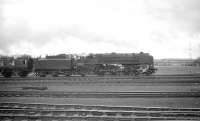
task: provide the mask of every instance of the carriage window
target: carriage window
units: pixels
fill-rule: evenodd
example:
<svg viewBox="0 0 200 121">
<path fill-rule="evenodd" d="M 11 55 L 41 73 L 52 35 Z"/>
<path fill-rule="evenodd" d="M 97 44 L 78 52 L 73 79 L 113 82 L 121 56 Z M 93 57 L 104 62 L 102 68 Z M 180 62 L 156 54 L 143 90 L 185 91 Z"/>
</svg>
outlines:
<svg viewBox="0 0 200 121">
<path fill-rule="evenodd" d="M 26 64 L 26 60 L 23 60 L 23 64 L 25 65 Z"/>
<path fill-rule="evenodd" d="M 15 64 L 15 62 L 13 60 L 10 64 L 14 66 Z"/>
<path fill-rule="evenodd" d="M 0 66 L 3 66 L 4 65 L 3 61 L 0 61 Z"/>
</svg>

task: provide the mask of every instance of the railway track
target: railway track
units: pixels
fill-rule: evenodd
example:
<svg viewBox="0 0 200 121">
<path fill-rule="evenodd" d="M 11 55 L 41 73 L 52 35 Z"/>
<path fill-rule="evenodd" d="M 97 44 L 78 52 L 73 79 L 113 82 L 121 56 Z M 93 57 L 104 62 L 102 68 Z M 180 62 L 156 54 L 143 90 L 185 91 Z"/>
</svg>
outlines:
<svg viewBox="0 0 200 121">
<path fill-rule="evenodd" d="M 37 97 L 54 98 L 141 98 L 145 97 L 146 98 L 161 98 L 159 97 L 166 98 L 172 97 L 174 98 L 178 98 L 183 97 L 181 98 L 190 97 L 196 97 L 196 98 L 200 97 L 200 93 L 199 91 L 189 92 L 69 92 L 51 91 L 0 91 L 0 97 Z"/>
<path fill-rule="evenodd" d="M 115 106 L 105 106 L 95 105 L 91 106 L 83 105 L 78 105 L 52 104 L 22 103 L 0 103 L 0 119 L 3 121 L 142 121 L 169 120 L 171 121 L 176 120 L 183 120 L 181 121 L 188 120 L 192 121 L 191 120 L 195 121 L 200 120 L 200 109 L 198 108 L 180 108 L 158 107 L 147 107 Z"/>
<path fill-rule="evenodd" d="M 142 76 L 94 76 L 96 75 L 91 76 L 87 76 L 83 77 L 79 76 L 60 77 L 54 77 L 50 76 L 46 77 L 25 77 L 27 78 L 16 77 L 8 78 L 0 77 L 0 81 L 12 81 L 27 80 L 27 81 L 30 80 L 76 80 L 74 81 L 79 80 L 88 80 L 93 79 L 102 80 L 106 79 L 107 80 L 115 80 L 120 79 L 127 80 L 132 79 L 130 80 L 137 79 L 184 79 L 182 78 L 187 79 L 193 78 L 194 79 L 198 79 L 200 78 L 200 74 L 189 74 L 187 75 L 152 75 L 146 76 L 140 75 Z"/>
<path fill-rule="evenodd" d="M 54 80 L 48 81 L 50 80 L 44 81 L 46 80 L 41 80 L 39 81 L 17 81 L 13 82 L 9 81 L 5 82 L 0 82 L 0 85 L 32 85 L 34 84 L 39 85 L 43 84 L 42 85 L 46 84 L 44 85 L 158 85 L 158 86 L 171 84 L 172 85 L 176 84 L 177 85 L 198 85 L 200 84 L 200 80 L 172 80 L 174 81 L 166 80 L 111 80 L 91 81 L 84 80 L 82 81 L 68 81 L 62 80 L 56 81 L 58 80 Z"/>
<path fill-rule="evenodd" d="M 178 75 L 180 76 L 159 76 L 141 77 L 59 77 L 55 78 L 51 77 L 43 78 L 0 78 L 0 85 L 8 84 L 11 85 L 31 84 L 33 83 L 36 84 L 46 83 L 47 84 L 83 84 L 123 84 L 139 83 L 148 84 L 164 84 L 168 83 L 175 84 L 173 83 L 182 84 L 199 84 L 200 82 L 200 76 L 182 76 Z"/>
</svg>

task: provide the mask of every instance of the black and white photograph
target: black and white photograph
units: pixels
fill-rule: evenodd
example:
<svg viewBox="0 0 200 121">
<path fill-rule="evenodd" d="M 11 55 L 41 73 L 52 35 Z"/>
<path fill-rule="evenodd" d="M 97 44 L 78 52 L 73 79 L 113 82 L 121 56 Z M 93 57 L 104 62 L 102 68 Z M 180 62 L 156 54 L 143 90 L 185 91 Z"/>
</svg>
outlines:
<svg viewBox="0 0 200 121">
<path fill-rule="evenodd" d="M 0 121 L 199 121 L 200 119 L 200 8 L 200 0 L 0 0 Z"/>
</svg>

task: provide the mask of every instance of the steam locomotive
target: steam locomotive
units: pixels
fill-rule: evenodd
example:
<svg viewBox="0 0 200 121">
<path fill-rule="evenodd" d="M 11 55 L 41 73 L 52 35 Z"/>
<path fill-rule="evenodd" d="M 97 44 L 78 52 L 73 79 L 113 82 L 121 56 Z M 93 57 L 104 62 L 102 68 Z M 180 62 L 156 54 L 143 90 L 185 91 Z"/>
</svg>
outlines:
<svg viewBox="0 0 200 121">
<path fill-rule="evenodd" d="M 26 77 L 29 73 L 33 72 L 36 76 L 44 77 L 48 75 L 56 76 L 63 75 L 67 76 L 74 75 L 79 75 L 83 76 L 90 75 L 102 75 L 100 76 L 107 75 L 133 75 L 131 76 L 142 74 L 148 75 L 153 73 L 157 70 L 154 67 L 153 56 L 152 56 L 147 53 L 141 53 L 143 52 L 139 53 L 113 53 L 95 54 L 91 54 L 86 56 L 68 55 L 62 54 L 54 56 L 47 56 L 44 58 L 32 58 L 29 56 L 24 56 L 16 58 L 12 57 L 1 57 L 0 60 L 0 70 L 1 74 L 5 77 L 10 77 L 13 75 L 17 75 L 21 77 Z"/>
</svg>

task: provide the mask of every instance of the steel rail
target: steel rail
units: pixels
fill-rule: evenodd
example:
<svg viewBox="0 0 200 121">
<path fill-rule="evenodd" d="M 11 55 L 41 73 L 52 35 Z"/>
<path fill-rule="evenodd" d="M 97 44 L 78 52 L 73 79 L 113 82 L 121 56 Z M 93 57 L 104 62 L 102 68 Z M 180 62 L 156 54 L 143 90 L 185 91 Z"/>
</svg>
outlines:
<svg viewBox="0 0 200 121">
<path fill-rule="evenodd" d="M 198 92 L 71 92 L 47 91 L 0 91 L 0 97 L 43 97 L 60 98 L 128 98 L 145 97 L 149 97 L 156 98 L 161 97 L 165 98 L 172 97 L 174 98 L 179 97 L 177 98 L 184 97 L 200 97 L 200 93 Z"/>
<path fill-rule="evenodd" d="M 17 120 L 24 121 L 62 121 L 71 120 L 69 121 L 79 120 L 90 121 L 94 120 L 99 121 L 109 121 L 107 120 L 116 121 L 141 121 L 146 120 L 150 121 L 161 120 L 188 120 L 192 121 L 196 120 L 200 120 L 200 108 L 180 108 L 158 107 L 137 107 L 125 106 L 127 107 L 121 106 L 101 106 L 73 105 L 55 104 L 51 104 L 31 103 L 0 103 L 0 119 L 4 121 L 13 121 Z M 67 109 L 63 110 L 63 107 Z M 43 106 L 45 107 L 40 107 Z"/>
</svg>

